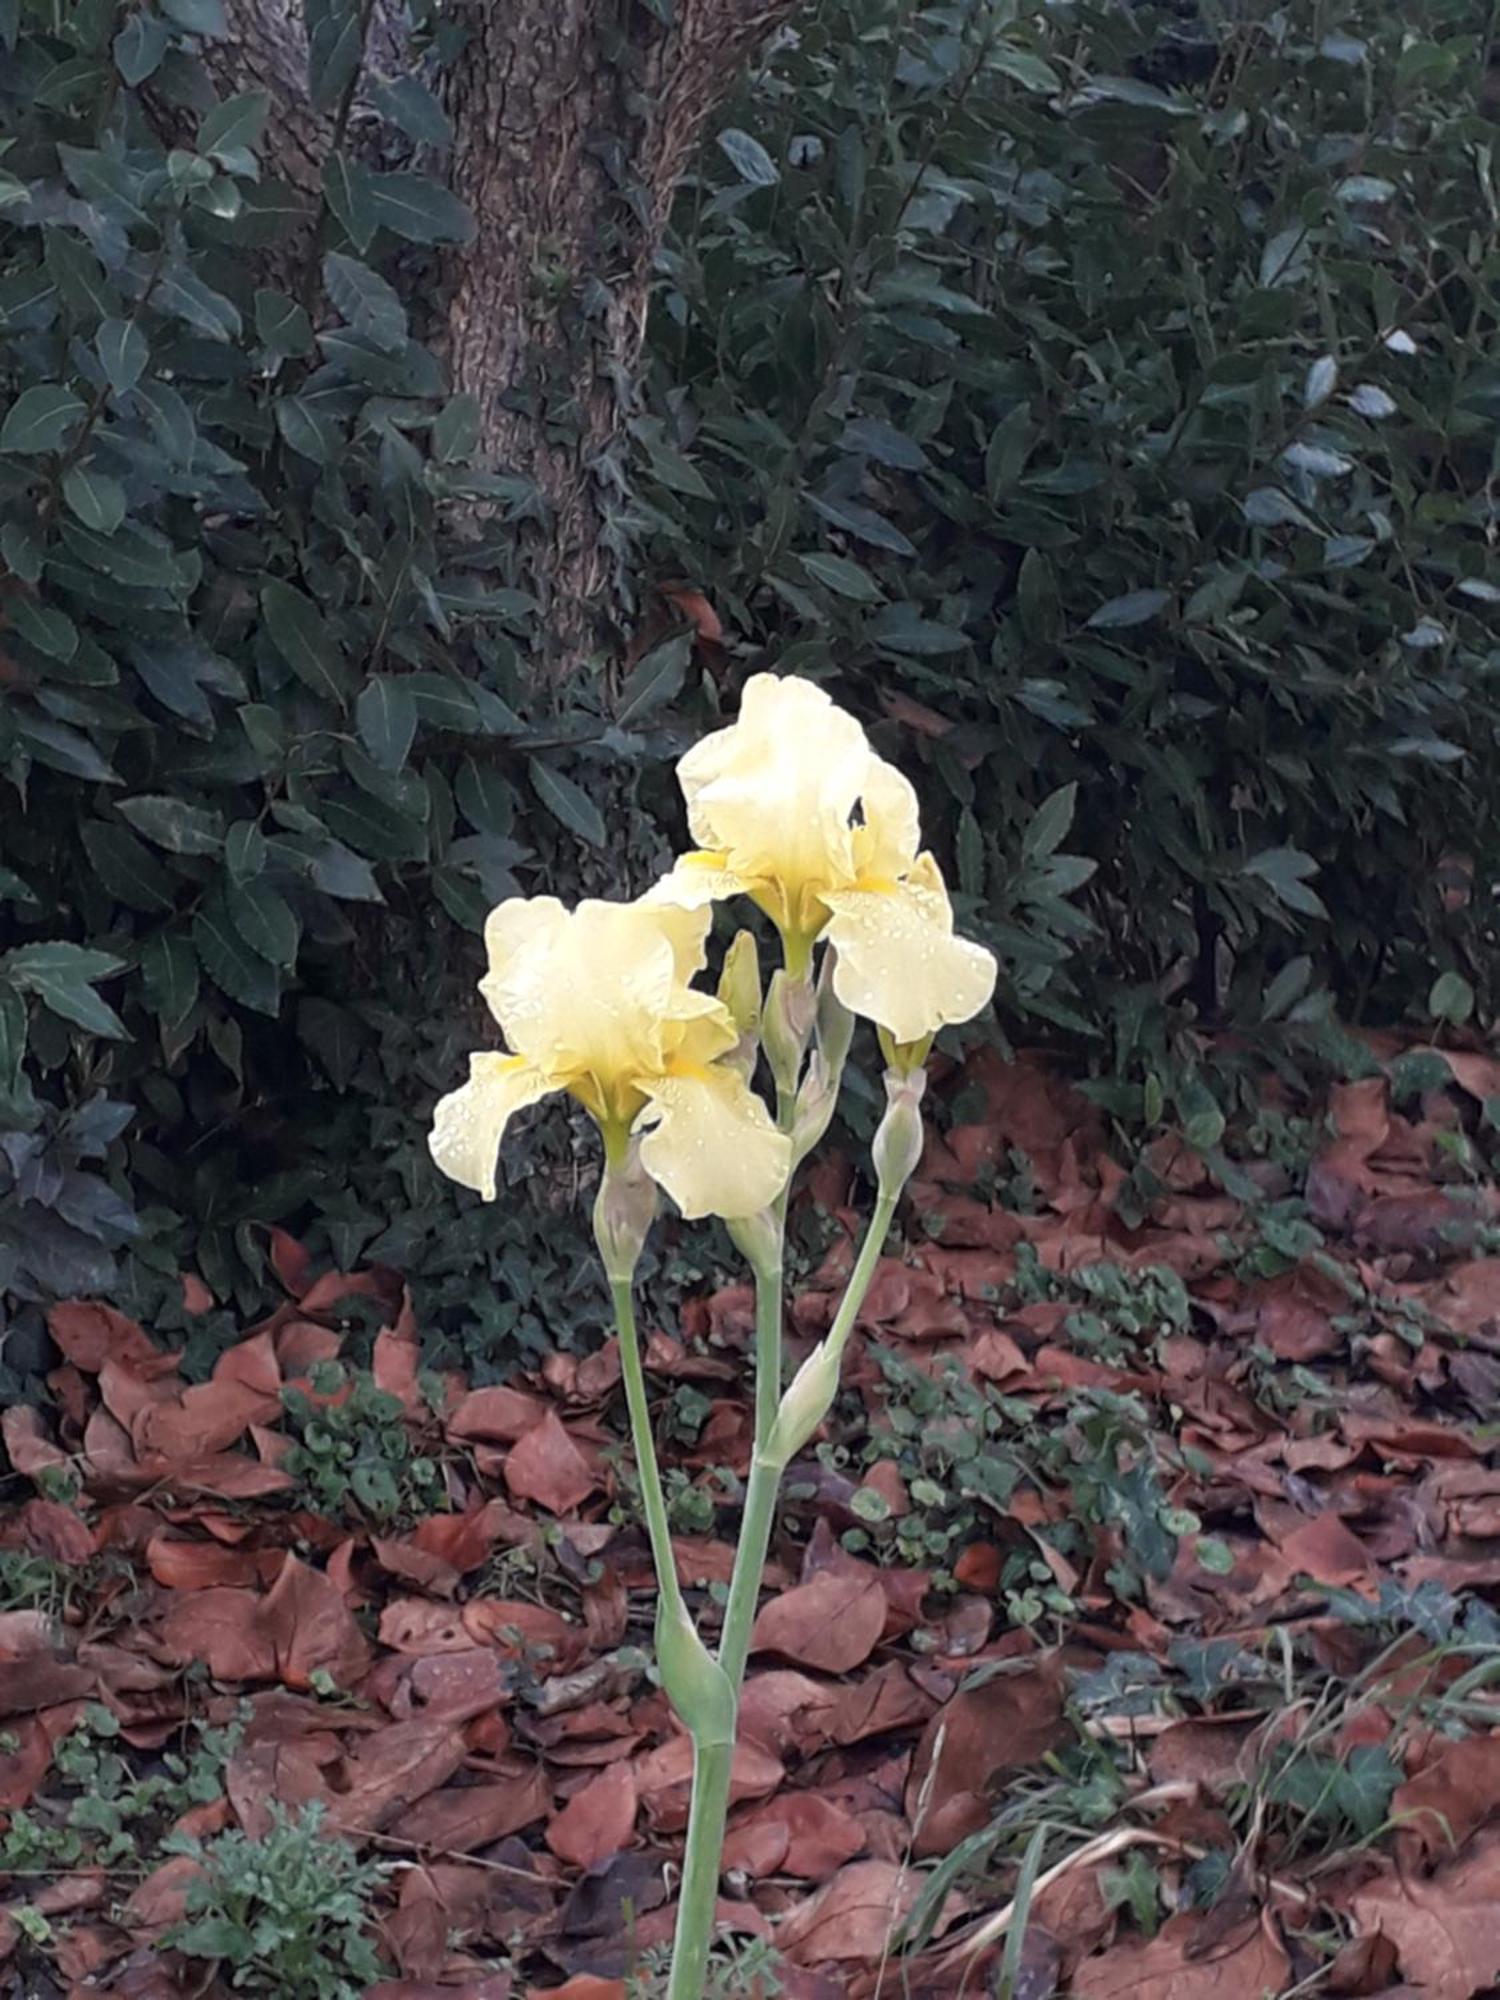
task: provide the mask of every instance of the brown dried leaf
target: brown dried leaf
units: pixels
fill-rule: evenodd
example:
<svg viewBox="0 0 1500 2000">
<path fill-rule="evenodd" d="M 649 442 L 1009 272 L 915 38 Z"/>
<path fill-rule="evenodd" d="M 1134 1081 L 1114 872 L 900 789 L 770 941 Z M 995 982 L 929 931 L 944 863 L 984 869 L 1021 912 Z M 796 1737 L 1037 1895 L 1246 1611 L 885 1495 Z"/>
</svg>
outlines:
<svg viewBox="0 0 1500 2000">
<path fill-rule="evenodd" d="M 1381 1934 L 1395 1945 L 1404 1979 L 1422 1988 L 1423 2000 L 1466 2000 L 1500 1983 L 1500 1925 L 1495 1912 L 1500 1899 L 1500 1835 L 1483 1835 L 1472 1847 L 1422 1882 L 1390 1874 L 1353 1893 L 1349 1906 L 1361 1936 Z"/>
<path fill-rule="evenodd" d="M 1459 1741 L 1442 1741 L 1435 1754 L 1419 1771 L 1396 1789 L 1391 1802 L 1391 1815 L 1402 1824 L 1398 1841 L 1404 1858 L 1441 1858 L 1462 1846 L 1481 1824 L 1500 1813 L 1500 1731 Z"/>
<path fill-rule="evenodd" d="M 1065 1736 L 1060 1669 L 1055 1658 L 999 1674 L 952 1698 L 929 1722 L 914 1757 L 906 1791 L 905 1808 L 913 1823 L 914 1852 L 920 1856 L 943 1855 L 965 1837 L 988 1824 L 993 1812 L 995 1782 L 1002 1774 L 1036 1764 Z"/>
<path fill-rule="evenodd" d="M 776 1933 L 777 1950 L 797 1964 L 811 1967 L 831 1962 L 878 1962 L 899 1923 L 909 1914 L 922 1888 L 921 1872 L 892 1861 L 872 1859 L 852 1863 L 782 1919 Z"/>
<path fill-rule="evenodd" d="M 459 1726 L 450 1718 L 418 1718 L 362 1737 L 345 1764 L 341 1789 L 328 1801 L 327 1822 L 331 1830 L 358 1835 L 382 1830 L 400 1812 L 404 1829 L 411 1814 L 409 1810 L 448 1780 L 463 1762 L 465 1747 Z"/>
<path fill-rule="evenodd" d="M 504 1460 L 505 1484 L 514 1497 L 526 1499 L 556 1515 L 569 1514 L 599 1487 L 599 1477 L 550 1405 L 541 1419 L 522 1436 Z"/>
<path fill-rule="evenodd" d="M 438 1852 L 465 1853 L 479 1850 L 545 1817 L 552 1809 L 551 1793 L 540 1766 L 515 1761 L 502 1781 L 450 1787 L 429 1796 L 401 1821 L 401 1837 Z"/>
<path fill-rule="evenodd" d="M 740 1817 L 729 1830 L 724 1851 L 724 1867 L 740 1869 L 753 1877 L 777 1872 L 821 1883 L 865 1849 L 865 1833 L 857 1818 L 815 1791 L 784 1792 Z M 774 1849 L 775 1858 L 765 1865 L 765 1856 Z"/>
<path fill-rule="evenodd" d="M 314 1671 L 323 1668 L 341 1690 L 354 1687 L 371 1665 L 371 1650 L 342 1593 L 328 1575 L 309 1568 L 288 1551 L 277 1579 L 260 1605 L 255 1627 L 270 1639 L 277 1673 L 288 1687 L 306 1688 Z"/>
<path fill-rule="evenodd" d="M 66 1359 L 83 1373 L 97 1375 L 108 1359 L 127 1367 L 159 1364 L 163 1358 L 139 1324 L 114 1308 L 100 1302 L 72 1300 L 49 1307 L 46 1316 L 49 1334 Z"/>
<path fill-rule="evenodd" d="M 867 1659 L 884 1633 L 888 1605 L 878 1572 L 824 1572 L 768 1601 L 757 1616 L 752 1637 L 752 1652 L 774 1652 L 798 1665 L 836 1674 L 849 1672 Z"/>
<path fill-rule="evenodd" d="M 1266 2000 L 1266 1996 L 1280 1994 L 1291 1984 L 1289 1959 L 1268 1915 L 1262 1912 L 1217 1939 L 1212 1934 L 1213 1917 L 1191 1913 L 1170 1919 L 1155 1938 L 1125 1937 L 1101 1955 L 1084 1960 L 1074 1972 L 1071 1990 L 1075 2000 L 1139 2000 L 1147 1993 L 1155 2000 Z"/>
<path fill-rule="evenodd" d="M 548 1848 L 563 1861 L 589 1871 L 629 1844 L 639 1801 L 636 1773 L 626 1760 L 606 1766 L 577 1792 L 546 1828 L 545 1839 Z"/>
</svg>

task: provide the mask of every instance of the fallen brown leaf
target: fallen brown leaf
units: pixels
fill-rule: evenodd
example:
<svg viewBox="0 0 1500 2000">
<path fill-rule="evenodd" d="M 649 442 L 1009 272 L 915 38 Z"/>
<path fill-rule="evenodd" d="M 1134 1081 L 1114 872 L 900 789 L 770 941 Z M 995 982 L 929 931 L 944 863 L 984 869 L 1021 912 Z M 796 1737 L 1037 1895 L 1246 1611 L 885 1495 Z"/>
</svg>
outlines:
<svg viewBox="0 0 1500 2000">
<path fill-rule="evenodd" d="M 866 1836 L 857 1818 L 814 1791 L 784 1792 L 737 1819 L 728 1832 L 724 1853 L 725 1869 L 739 1868 L 753 1877 L 782 1873 L 817 1882 L 824 1881 L 863 1850 Z"/>
<path fill-rule="evenodd" d="M 1361 1936 L 1381 1935 L 1395 1946 L 1404 1978 L 1421 1989 L 1425 2000 L 1468 2000 L 1500 1983 L 1500 1923 L 1495 1912 L 1500 1901 L 1500 1834 L 1481 1835 L 1469 1849 L 1420 1882 L 1391 1872 L 1351 1895 L 1350 1910 Z"/>
<path fill-rule="evenodd" d="M 1291 1963 L 1268 1916 L 1259 1913 L 1224 1936 L 1213 1939 L 1214 1916 L 1191 1913 L 1171 1918 L 1154 1938 L 1126 1937 L 1100 1955 L 1083 1960 L 1075 1970 L 1071 1989 L 1075 2000 L 1137 2000 L 1149 1993 L 1153 2000 L 1272 2000 L 1290 1985 Z"/>
<path fill-rule="evenodd" d="M 1459 1741 L 1443 1741 L 1424 1765 L 1395 1790 L 1391 1803 L 1391 1815 L 1400 1825 L 1398 1846 L 1405 1859 L 1442 1858 L 1460 1848 L 1485 1821 L 1500 1814 L 1500 1730 L 1485 1736 L 1472 1736 Z"/>
<path fill-rule="evenodd" d="M 944 1855 L 961 1840 L 989 1823 L 995 1806 L 994 1784 L 1005 1773 L 1039 1762 L 1065 1735 L 1060 1668 L 1054 1658 L 998 1674 L 953 1698 L 929 1721 L 916 1751 L 906 1789 L 906 1809 L 913 1826 L 913 1852 L 919 1856 Z"/>
<path fill-rule="evenodd" d="M 783 1918 L 776 1930 L 776 1949 L 798 1965 L 815 1966 L 833 1962 L 874 1962 L 880 1959 L 900 1922 L 910 1913 L 924 1884 L 921 1872 L 886 1859 L 853 1862 Z"/>
<path fill-rule="evenodd" d="M 509 1452 L 504 1463 L 504 1481 L 513 1496 L 531 1501 L 558 1516 L 572 1512 L 599 1487 L 599 1477 L 555 1412 L 549 1405 L 540 1421 L 529 1428 Z"/>
<path fill-rule="evenodd" d="M 340 1689 L 354 1688 L 372 1663 L 370 1648 L 342 1594 L 326 1574 L 312 1569 L 288 1552 L 279 1575 L 259 1607 L 256 1625 L 272 1645 L 277 1674 L 289 1687 L 308 1687 L 313 1672 L 320 1669 L 328 1673 Z"/>
<path fill-rule="evenodd" d="M 629 1762 L 620 1761 L 606 1766 L 576 1793 L 546 1829 L 545 1840 L 549 1849 L 563 1861 L 590 1871 L 629 1843 L 639 1799 L 636 1775 Z"/>
<path fill-rule="evenodd" d="M 544 1818 L 552 1810 L 552 1795 L 539 1765 L 517 1761 L 508 1765 L 500 1781 L 451 1786 L 429 1796 L 404 1817 L 399 1828 L 402 1838 L 438 1852 L 467 1853 L 477 1851 Z"/>
<path fill-rule="evenodd" d="M 823 1572 L 771 1599 L 758 1614 L 752 1634 L 752 1652 L 773 1652 L 799 1665 L 830 1673 L 847 1673 L 864 1662 L 880 1640 L 885 1627 L 888 1604 L 878 1571 L 857 1573 Z"/>
</svg>

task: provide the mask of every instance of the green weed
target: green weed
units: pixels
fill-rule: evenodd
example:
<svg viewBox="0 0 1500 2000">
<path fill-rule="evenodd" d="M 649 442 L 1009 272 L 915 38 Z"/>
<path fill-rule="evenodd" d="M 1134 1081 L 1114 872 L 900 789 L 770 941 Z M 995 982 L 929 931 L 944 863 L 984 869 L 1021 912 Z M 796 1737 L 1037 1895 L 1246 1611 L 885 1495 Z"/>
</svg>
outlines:
<svg viewBox="0 0 1500 2000">
<path fill-rule="evenodd" d="M 382 1876 L 380 1866 L 360 1861 L 348 1843 L 324 1831 L 321 1808 L 313 1804 L 294 1817 L 273 1804 L 271 1827 L 261 1840 L 234 1829 L 207 1843 L 179 1839 L 165 1844 L 174 1852 L 189 1854 L 202 1865 L 203 1875 L 189 1888 L 186 1918 L 163 1939 L 169 1947 L 189 1956 L 217 1962 L 236 1991 L 283 2000 L 358 2000 L 384 1971 L 368 1932 L 370 1899 Z"/>
</svg>

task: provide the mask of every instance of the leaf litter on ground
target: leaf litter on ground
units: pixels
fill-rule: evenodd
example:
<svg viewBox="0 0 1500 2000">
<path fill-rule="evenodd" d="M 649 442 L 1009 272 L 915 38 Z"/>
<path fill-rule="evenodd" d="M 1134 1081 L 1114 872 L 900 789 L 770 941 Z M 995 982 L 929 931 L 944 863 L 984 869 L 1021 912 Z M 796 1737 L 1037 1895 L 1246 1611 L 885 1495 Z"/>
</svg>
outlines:
<svg viewBox="0 0 1500 2000">
<path fill-rule="evenodd" d="M 1268 1078 L 1267 1103 L 1298 1141 L 1222 1169 L 1165 1134 L 1127 1174 L 1098 1110 L 1042 1059 L 981 1053 L 940 1082 L 941 1116 L 909 1195 L 904 1245 L 881 1260 L 826 1431 L 791 1469 L 752 1647 L 723 1876 L 723 1992 L 941 1996 L 990 1989 L 1002 1954 L 1026 1995 L 1244 2000 L 1293 1989 L 1469 1997 L 1500 1983 L 1500 1617 L 1500 1230 L 1488 1106 L 1500 1097 L 1500 1063 L 1480 1050 L 1415 1052 L 1382 1044 L 1378 1071 L 1299 1108 Z M 51 1404 L 0 1418 L 11 1474 L 0 1526 L 0 1944 L 0 1991 L 167 1999 L 258 1989 L 255 1968 L 193 1955 L 183 1927 L 226 1839 L 268 1844 L 299 1813 L 372 1865 L 365 1928 L 389 1974 L 377 1995 L 634 1997 L 670 1941 L 692 1755 L 648 1669 L 654 1584 L 621 1442 L 617 1356 L 608 1344 L 491 1386 L 423 1371 L 420 1328 L 395 1274 L 321 1272 L 279 1229 L 269 1238 L 286 1303 L 202 1368 L 110 1304 L 78 1299 L 52 1308 Z M 646 1347 L 685 1586 L 708 1629 L 719 1619 L 748 1452 L 750 1296 L 737 1282 L 663 1305 Z M 822 1161 L 793 1212 L 801 1263 L 788 1322 L 794 1358 L 828 1327 L 859 1221 L 853 1168 Z M 201 1277 L 186 1276 L 188 1313 L 217 1310 Z"/>
</svg>

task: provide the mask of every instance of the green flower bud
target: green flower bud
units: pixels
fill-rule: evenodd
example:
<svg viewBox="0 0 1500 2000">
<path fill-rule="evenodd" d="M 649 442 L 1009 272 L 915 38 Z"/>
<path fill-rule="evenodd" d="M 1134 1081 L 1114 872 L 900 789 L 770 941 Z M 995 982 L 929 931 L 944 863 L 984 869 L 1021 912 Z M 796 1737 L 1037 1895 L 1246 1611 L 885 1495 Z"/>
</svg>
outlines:
<svg viewBox="0 0 1500 2000">
<path fill-rule="evenodd" d="M 726 1673 L 705 1647 L 680 1597 L 674 1592 L 659 1599 L 655 1630 L 656 1655 L 661 1682 L 675 1712 L 697 1744 L 733 1744 L 738 1700 Z"/>
<path fill-rule="evenodd" d="M 891 1069 L 884 1076 L 888 1106 L 874 1137 L 872 1156 L 881 1197 L 893 1198 L 900 1193 L 919 1161 L 923 1146 L 923 1129 L 920 1106 L 926 1083 L 926 1072 L 919 1068 L 906 1073 Z"/>
<path fill-rule="evenodd" d="M 640 1165 L 638 1147 L 633 1141 L 622 1162 L 606 1162 L 594 1208 L 595 1236 L 607 1277 L 612 1283 L 630 1281 L 656 1213 L 658 1188 Z"/>
<path fill-rule="evenodd" d="M 805 1360 L 783 1395 L 765 1454 L 775 1464 L 783 1469 L 810 1439 L 827 1416 L 837 1394 L 842 1358 L 842 1342 L 837 1349 L 825 1338 Z"/>
<path fill-rule="evenodd" d="M 750 931 L 743 929 L 738 932 L 726 953 L 718 987 L 718 997 L 729 1013 L 741 1037 L 755 1036 L 759 1030 L 762 1008 L 762 990 L 757 941 Z"/>
<path fill-rule="evenodd" d="M 798 1093 L 792 1135 L 793 1162 L 798 1164 L 820 1143 L 831 1122 L 838 1098 L 839 1072 L 831 1069 L 820 1047 L 814 1050 Z"/>
<path fill-rule="evenodd" d="M 830 1074 L 836 1079 L 840 1077 L 849 1052 L 855 1025 L 855 1015 L 838 999 L 833 987 L 833 976 L 836 960 L 836 951 L 831 946 L 825 951 L 816 990 L 816 1033 L 818 1046 Z"/>
<path fill-rule="evenodd" d="M 778 1090 L 789 1095 L 795 1092 L 816 1011 L 812 985 L 806 977 L 794 979 L 782 968 L 771 979 L 762 1019 L 762 1039 Z"/>
<path fill-rule="evenodd" d="M 783 1225 L 769 1207 L 746 1217 L 726 1218 L 725 1225 L 730 1237 L 757 1275 L 772 1276 L 780 1270 L 783 1254 Z"/>
</svg>

